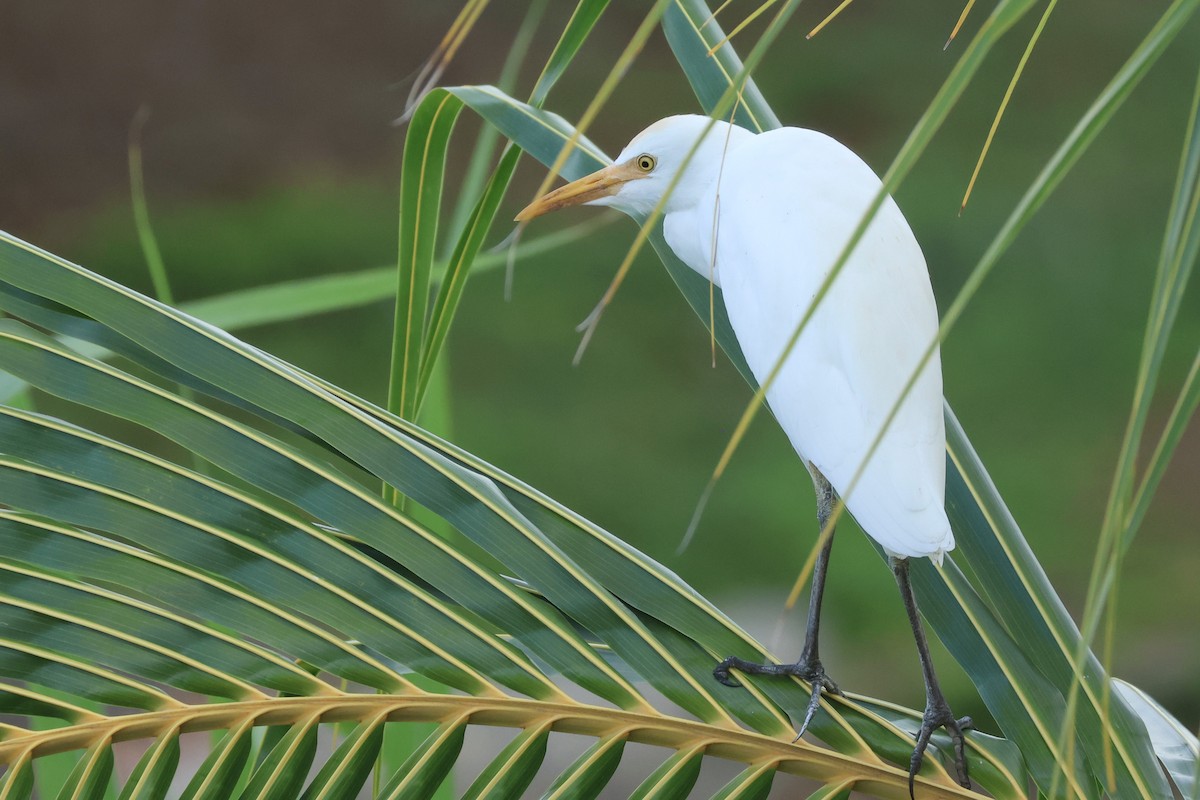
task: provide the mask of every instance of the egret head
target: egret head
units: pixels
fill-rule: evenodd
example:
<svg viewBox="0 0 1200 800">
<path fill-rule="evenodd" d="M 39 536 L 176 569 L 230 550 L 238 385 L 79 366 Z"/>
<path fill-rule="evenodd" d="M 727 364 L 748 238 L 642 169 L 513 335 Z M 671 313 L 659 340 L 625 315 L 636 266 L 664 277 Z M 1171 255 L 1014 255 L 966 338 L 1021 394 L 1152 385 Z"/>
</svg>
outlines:
<svg viewBox="0 0 1200 800">
<path fill-rule="evenodd" d="M 698 115 L 678 115 L 659 120 L 637 135 L 622 151 L 613 164 L 551 192 L 530 204 L 517 215 L 517 221 L 524 221 L 565 207 L 577 205 L 612 206 L 628 214 L 648 215 L 670 189 L 663 212 L 667 213 L 692 207 L 719 173 L 725 155 L 754 134 L 745 129 Z M 671 186 L 697 140 L 701 142 L 672 190 Z"/>
</svg>

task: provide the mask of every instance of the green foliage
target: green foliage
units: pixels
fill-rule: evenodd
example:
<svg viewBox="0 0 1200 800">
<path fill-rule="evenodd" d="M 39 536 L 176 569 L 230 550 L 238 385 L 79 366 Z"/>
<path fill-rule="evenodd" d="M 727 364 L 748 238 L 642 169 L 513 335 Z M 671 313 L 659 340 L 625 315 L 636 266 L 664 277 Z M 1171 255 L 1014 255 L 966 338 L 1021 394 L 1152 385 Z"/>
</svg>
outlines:
<svg viewBox="0 0 1200 800">
<path fill-rule="evenodd" d="M 102 797 L 109 788 L 115 741 L 150 741 L 120 797 L 162 797 L 179 767 L 179 735 L 186 729 L 224 732 L 182 795 L 187 798 L 351 798 L 372 780 L 390 726 L 434 726 L 402 765 L 380 778 L 381 798 L 429 798 L 451 773 L 472 724 L 519 729 L 465 792 L 468 798 L 521 797 L 542 767 L 550 740 L 564 732 L 592 737 L 595 743 L 558 774 L 546 798 L 596 798 L 617 769 L 629 741 L 665 747 L 664 761 L 633 793 L 638 798 L 685 798 L 709 756 L 747 765 L 716 798 L 766 798 L 777 771 L 807 776 L 826 785 L 815 797 L 844 797 L 854 788 L 896 798 L 907 795 L 906 765 L 920 713 L 855 695 L 826 698 L 810 729 L 825 746 L 793 741 L 792 718 L 808 701 L 800 681 L 748 681 L 745 691 L 724 691 L 709 676 L 719 656 L 775 657 L 674 573 L 522 481 L 414 425 L 472 269 L 502 257 L 480 255 L 522 152 L 574 178 L 608 162 L 602 151 L 542 105 L 609 3 L 581 0 L 526 104 L 487 86 L 434 89 L 413 107 L 405 148 L 397 270 L 319 279 L 196 303 L 195 311 L 245 325 L 364 302 L 397 289 L 389 404 L 383 409 L 191 316 L 6 234 L 0 239 L 0 367 L 27 386 L 164 436 L 188 457 L 174 461 L 123 442 L 121 437 L 14 404 L 0 408 L 0 712 L 54 725 L 4 726 L 0 798 L 27 796 L 39 760 L 55 753 L 80 752 L 60 797 Z M 931 626 L 971 676 L 1006 737 L 968 736 L 971 775 L 994 798 L 1024 798 L 1030 778 L 1047 794 L 1170 798 L 1168 774 L 1185 797 L 1195 796 L 1196 739 L 1142 692 L 1108 679 L 1046 577 L 948 407 L 948 507 L 960 546 L 944 567 L 914 564 L 914 579 Z M 656 4 L 637 36 L 659 20 L 703 107 L 760 130 L 780 124 L 726 42 L 701 0 Z M 1032 184 L 946 316 L 943 336 L 992 266 L 1181 28 L 1198 3 L 1176 0 Z M 1200 237 L 1193 223 L 1198 153 L 1192 123 L 1169 224 L 1139 386 L 1152 386 Z M 510 140 L 454 237 L 444 268 L 438 262 L 441 197 L 451 132 L 466 106 Z M 886 175 L 887 191 L 899 186 L 1001 36 L 1034 4 L 1004 0 L 967 48 Z M 1194 370 L 1135 497 L 1131 458 L 1115 480 L 1123 547 L 1129 540 L 1197 398 Z M 675 259 L 651 221 L 648 239 L 700 319 L 709 321 L 710 287 Z M 965 797 L 939 751 L 917 777 L 919 797 Z M 717 294 L 713 319 L 715 338 L 749 379 Z M 788 2 L 745 64 L 757 64 L 795 4 Z M 421 523 L 417 511 L 432 513 L 468 541 L 459 546 Z M 318 747 L 320 734 L 337 723 L 348 731 L 329 755 Z M 397 507 L 379 497 L 380 482 L 420 507 Z M 1145 423 L 1145 391 L 1135 403 L 1133 430 Z"/>
</svg>

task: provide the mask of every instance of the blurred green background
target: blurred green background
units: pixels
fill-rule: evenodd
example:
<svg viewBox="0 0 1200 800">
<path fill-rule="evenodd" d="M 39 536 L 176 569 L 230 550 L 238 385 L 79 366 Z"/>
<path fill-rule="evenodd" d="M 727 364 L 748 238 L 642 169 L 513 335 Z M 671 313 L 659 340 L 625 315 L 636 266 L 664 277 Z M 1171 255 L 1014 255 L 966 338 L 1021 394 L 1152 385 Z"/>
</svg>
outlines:
<svg viewBox="0 0 1200 800">
<path fill-rule="evenodd" d="M 140 105 L 149 106 L 143 154 L 151 214 L 178 301 L 282 280 L 386 265 L 395 259 L 399 162 L 404 130 L 394 126 L 414 73 L 458 12 L 459 4 L 399 0 L 334 4 L 197 0 L 77 4 L 56 0 L 16 0 L 0 7 L 0 227 L 126 283 L 151 291 L 130 211 L 126 146 L 130 122 Z M 691 550 L 672 555 L 708 476 L 750 394 L 728 363 L 711 366 L 708 337 L 651 253 L 641 256 L 579 367 L 571 367 L 576 325 L 592 309 L 634 236 L 623 220 L 571 247 L 517 263 L 512 301 L 505 302 L 502 270 L 472 279 L 450 340 L 453 440 L 553 496 L 667 564 L 768 642 L 782 630 L 781 655 L 796 655 L 804 605 L 781 619 L 783 599 L 815 537 L 811 483 L 785 439 L 766 416 L 757 422 L 716 493 Z M 1200 28 L 1195 19 L 1002 262 L 942 350 L 947 397 L 1071 612 L 1078 615 L 1129 402 L 1153 276 L 1200 52 Z M 945 308 L 1027 184 L 1168 3 L 1104 1 L 1061 5 L 1030 62 L 965 215 L 957 216 L 961 196 L 997 104 L 1037 18 L 1031 14 L 993 55 L 897 198 L 925 250 L 941 307 Z M 859 1 L 813 41 L 803 35 L 835 5 L 824 0 L 803 5 L 758 75 L 760 87 L 785 123 L 826 130 L 883 171 L 965 45 L 941 48 L 961 4 Z M 1199 432 L 1193 424 L 1126 564 L 1121 590 L 1115 672 L 1153 694 L 1194 730 L 1200 717 Z M 836 544 L 823 628 L 826 665 L 843 687 L 920 707 L 923 685 L 893 580 L 862 536 L 846 524 Z M 381 304 L 238 333 L 245 338 L 376 401 L 384 400 L 391 308 Z M 698 109 L 661 35 L 655 35 L 589 134 L 611 154 L 654 118 Z M 576 120 L 649 4 L 614 3 L 546 107 Z M 442 82 L 494 83 L 526 4 L 493 3 Z M 1200 334 L 1200 307 L 1193 291 L 1182 312 L 1153 419 L 1164 421 Z M 574 3 L 552 2 L 513 93 L 526 94 Z M 987 718 L 966 679 L 943 651 L 938 657 L 955 710 Z M 530 199 L 545 170 L 527 160 L 507 204 L 513 212 Z M 451 157 L 453 178 L 461 176 L 478 123 L 466 112 Z M 580 209 L 530 227 L 526 239 L 608 212 Z M 757 4 L 735 2 L 720 20 L 728 30 Z M 980 7 L 963 30 L 969 38 L 988 10 Z M 747 51 L 755 28 L 736 40 Z"/>
</svg>

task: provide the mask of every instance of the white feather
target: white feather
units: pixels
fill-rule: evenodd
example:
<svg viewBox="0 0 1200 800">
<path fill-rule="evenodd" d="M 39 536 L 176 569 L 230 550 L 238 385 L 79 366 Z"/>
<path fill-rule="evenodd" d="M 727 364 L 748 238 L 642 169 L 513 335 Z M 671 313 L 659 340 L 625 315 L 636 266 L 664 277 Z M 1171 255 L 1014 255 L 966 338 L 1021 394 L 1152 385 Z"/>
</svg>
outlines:
<svg viewBox="0 0 1200 800">
<path fill-rule="evenodd" d="M 842 497 L 860 526 L 890 553 L 899 556 L 929 556 L 938 562 L 955 544 L 945 510 L 945 446 L 940 359 L 935 351 L 869 461 L 865 456 L 936 332 L 939 321 L 924 258 L 911 230 L 896 204 L 888 197 L 816 311 L 767 394 L 769 405 L 800 456 L 820 470 Z M 789 127 L 754 136 L 737 128 L 726 147 L 726 127 L 721 122 L 705 140 L 680 185 L 687 193 L 669 200 L 664 225 L 668 243 L 685 263 L 702 275 L 717 278 L 733 328 L 755 378 L 764 382 L 881 184 L 870 168 L 850 150 L 822 133 Z M 676 117 L 656 124 L 626 148 L 655 154 L 664 173 L 657 181 L 632 181 L 611 204 L 644 204 L 663 184 L 708 122 L 702 117 Z"/>
</svg>

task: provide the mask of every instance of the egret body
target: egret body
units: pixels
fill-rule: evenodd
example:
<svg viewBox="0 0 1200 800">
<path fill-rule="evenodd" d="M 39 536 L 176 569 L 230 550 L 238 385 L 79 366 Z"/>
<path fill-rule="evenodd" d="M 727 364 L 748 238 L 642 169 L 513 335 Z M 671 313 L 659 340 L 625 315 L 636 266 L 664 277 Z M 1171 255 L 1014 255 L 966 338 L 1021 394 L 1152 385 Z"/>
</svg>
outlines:
<svg viewBox="0 0 1200 800">
<path fill-rule="evenodd" d="M 840 496 L 865 532 L 888 552 L 916 638 L 927 689 L 927 710 L 910 766 L 910 788 L 933 730 L 944 725 L 955 741 L 961 783 L 968 785 L 961 730 L 970 720 L 954 718 L 938 686 L 908 577 L 908 558 L 928 557 L 939 563 L 955 542 L 945 511 L 945 440 L 940 359 L 930 358 L 870 458 L 868 453 L 938 330 L 938 316 L 924 257 L 901 211 L 888 197 L 816 309 L 765 395 L 769 406 L 813 478 L 817 490 L 819 523 L 824 529 Z M 520 212 L 519 221 L 575 204 L 611 206 L 640 217 L 651 212 L 676 181 L 663 206 L 664 235 L 671 249 L 688 266 L 720 287 L 732 328 L 754 377 L 764 383 L 880 188 L 882 182 L 857 155 L 828 136 L 811 130 L 783 128 L 759 134 L 702 116 L 684 115 L 659 120 L 633 139 L 612 165 L 548 194 Z M 805 646 L 797 664 L 756 664 L 731 656 L 715 668 L 716 678 L 735 687 L 731 669 L 746 674 L 796 675 L 810 682 L 813 694 L 801 731 L 808 726 L 823 691 L 838 691 L 821 664 L 817 647 L 821 600 L 832 539 L 830 534 L 815 566 Z"/>
</svg>

